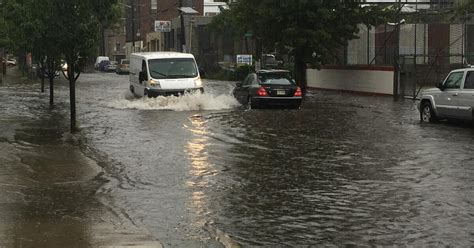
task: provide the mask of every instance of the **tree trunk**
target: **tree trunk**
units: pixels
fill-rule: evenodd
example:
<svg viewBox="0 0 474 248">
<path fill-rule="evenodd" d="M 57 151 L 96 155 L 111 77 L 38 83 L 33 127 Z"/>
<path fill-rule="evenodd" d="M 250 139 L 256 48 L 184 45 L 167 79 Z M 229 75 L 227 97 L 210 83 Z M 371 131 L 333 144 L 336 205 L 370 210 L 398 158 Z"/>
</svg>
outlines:
<svg viewBox="0 0 474 248">
<path fill-rule="evenodd" d="M 44 76 L 40 77 L 41 79 L 41 93 L 44 93 L 45 89 L 44 90 L 45 86 L 45 83 Z"/>
<path fill-rule="evenodd" d="M 255 41 L 256 43 L 256 60 L 261 61 L 262 57 L 263 47 L 261 40 L 258 38 L 257 37 Z"/>
<path fill-rule="evenodd" d="M 301 51 L 296 50 L 294 56 L 294 67 L 295 79 L 297 83 L 301 88 L 303 94 L 306 94 L 307 89 L 306 68 L 306 64 L 304 61 L 304 53 Z"/>
<path fill-rule="evenodd" d="M 50 106 L 53 106 L 54 104 L 54 85 L 53 83 L 54 79 L 55 78 L 50 75 L 49 76 L 49 80 L 50 96 Z"/>
<path fill-rule="evenodd" d="M 247 36 L 243 37 L 245 38 L 245 46 L 246 54 L 249 54 L 249 48 L 248 37 Z"/>
<path fill-rule="evenodd" d="M 71 124 L 70 122 L 71 133 L 73 133 L 77 131 L 76 122 L 76 109 L 75 90 L 75 83 L 76 79 L 74 76 L 74 70 L 75 66 L 76 65 L 72 64 L 68 67 L 68 76 L 70 92 L 70 118 Z"/>
<path fill-rule="evenodd" d="M 100 48 L 100 54 L 101 56 L 105 56 L 105 29 L 101 24 L 101 32 L 100 45 L 101 43 Z"/>
</svg>

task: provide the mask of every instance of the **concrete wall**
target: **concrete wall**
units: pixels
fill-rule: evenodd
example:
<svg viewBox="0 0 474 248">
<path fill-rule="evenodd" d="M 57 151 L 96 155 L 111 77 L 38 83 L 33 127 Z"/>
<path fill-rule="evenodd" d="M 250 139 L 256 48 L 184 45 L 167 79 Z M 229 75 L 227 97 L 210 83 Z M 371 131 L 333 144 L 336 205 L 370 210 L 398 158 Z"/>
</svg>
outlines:
<svg viewBox="0 0 474 248">
<path fill-rule="evenodd" d="M 380 94 L 389 95 L 393 95 L 393 90 L 394 72 L 392 67 L 374 67 L 363 66 L 359 67 L 326 67 L 320 70 L 314 69 L 307 69 L 307 77 L 308 87 L 312 88 L 338 90 L 356 92 Z"/>
</svg>

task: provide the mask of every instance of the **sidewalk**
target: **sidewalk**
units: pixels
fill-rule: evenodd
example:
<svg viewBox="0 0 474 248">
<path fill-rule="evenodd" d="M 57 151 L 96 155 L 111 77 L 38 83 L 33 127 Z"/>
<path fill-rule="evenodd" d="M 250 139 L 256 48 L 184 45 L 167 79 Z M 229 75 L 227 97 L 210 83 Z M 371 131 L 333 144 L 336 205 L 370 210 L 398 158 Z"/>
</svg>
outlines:
<svg viewBox="0 0 474 248">
<path fill-rule="evenodd" d="M 121 210 L 104 204 L 103 198 L 114 200 L 110 192 L 102 192 L 102 186 L 110 181 L 97 163 L 84 155 L 77 144 L 80 140 L 81 136 L 71 136 L 68 131 L 68 111 L 57 106 L 51 109 L 44 93 L 38 93 L 37 81 L 30 81 L 22 77 L 15 67 L 9 69 L 0 86 L 0 247 L 161 247 L 160 243 L 145 230 L 135 225 L 122 215 Z M 22 87 L 21 91 L 16 89 Z"/>
</svg>

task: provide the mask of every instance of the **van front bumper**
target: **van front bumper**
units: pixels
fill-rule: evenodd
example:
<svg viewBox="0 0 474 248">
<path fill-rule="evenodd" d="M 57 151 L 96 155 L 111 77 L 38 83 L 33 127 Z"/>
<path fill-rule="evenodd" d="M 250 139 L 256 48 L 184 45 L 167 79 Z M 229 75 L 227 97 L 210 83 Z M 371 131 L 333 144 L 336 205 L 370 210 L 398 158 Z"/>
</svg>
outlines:
<svg viewBox="0 0 474 248">
<path fill-rule="evenodd" d="M 182 89 L 161 89 L 147 88 L 147 96 L 149 97 L 168 96 L 179 96 L 183 95 L 187 93 L 193 93 L 198 91 L 202 93 L 204 93 L 204 90 L 201 86 L 200 88 Z"/>
</svg>

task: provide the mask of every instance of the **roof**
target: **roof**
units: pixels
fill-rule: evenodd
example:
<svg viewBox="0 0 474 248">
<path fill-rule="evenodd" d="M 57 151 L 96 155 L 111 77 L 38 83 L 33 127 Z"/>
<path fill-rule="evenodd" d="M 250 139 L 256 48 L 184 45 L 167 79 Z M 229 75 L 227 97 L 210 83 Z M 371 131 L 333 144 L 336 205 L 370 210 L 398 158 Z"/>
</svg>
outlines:
<svg viewBox="0 0 474 248">
<path fill-rule="evenodd" d="M 452 72 L 467 71 L 474 71 L 474 66 L 469 66 L 471 67 L 457 69 L 450 71 Z"/>
<path fill-rule="evenodd" d="M 255 73 L 259 74 L 272 73 L 289 73 L 291 72 L 287 70 L 275 69 L 268 70 L 262 69 L 264 70 L 260 70 Z"/>
<path fill-rule="evenodd" d="M 193 55 L 189 53 L 171 52 L 144 52 L 142 53 L 133 53 L 132 52 L 131 57 L 136 56 L 141 56 L 146 58 L 147 59 L 154 59 L 173 58 L 194 58 L 194 56 Z"/>
</svg>

